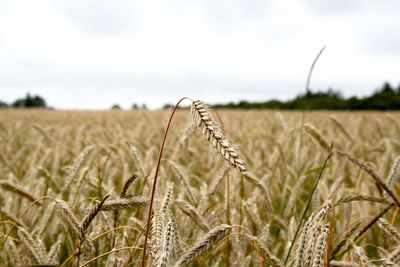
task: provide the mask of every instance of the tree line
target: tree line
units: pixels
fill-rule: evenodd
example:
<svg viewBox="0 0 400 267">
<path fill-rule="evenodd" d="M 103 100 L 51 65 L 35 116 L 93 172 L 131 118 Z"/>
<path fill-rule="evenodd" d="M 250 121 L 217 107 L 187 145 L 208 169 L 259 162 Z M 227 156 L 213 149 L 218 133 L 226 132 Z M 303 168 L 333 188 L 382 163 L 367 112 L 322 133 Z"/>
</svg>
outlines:
<svg viewBox="0 0 400 267">
<path fill-rule="evenodd" d="M 47 106 L 46 102 L 42 97 L 37 95 L 33 96 L 32 96 L 28 93 L 25 98 L 18 99 L 12 103 L 10 104 L 0 100 L 0 108 L 5 108 L 9 107 L 18 108 L 46 108 Z"/>
<path fill-rule="evenodd" d="M 328 89 L 327 91 L 319 91 L 313 92 L 309 90 L 288 101 L 272 100 L 261 102 L 257 102 L 241 101 L 237 103 L 217 104 L 212 106 L 215 108 L 242 109 L 272 109 L 295 110 L 400 110 L 400 85 L 396 88 L 386 81 L 382 87 L 371 94 L 370 96 L 360 97 L 353 96 L 348 98 L 344 97 L 339 90 Z M 25 98 L 18 99 L 12 103 L 8 104 L 0 100 L 0 108 L 5 108 L 9 107 L 16 108 L 47 108 L 46 100 L 38 95 L 32 96 L 28 93 Z M 141 105 L 133 104 L 131 109 L 147 109 L 145 104 Z M 110 109 L 121 109 L 119 105 L 115 104 Z M 173 105 L 167 104 L 163 108 L 171 108 Z"/>
<path fill-rule="evenodd" d="M 361 97 L 351 96 L 353 97 L 346 98 L 337 90 L 329 89 L 326 91 L 318 91 L 316 92 L 308 91 L 295 97 L 295 98 L 287 101 L 271 100 L 263 102 L 255 102 L 241 101 L 237 103 L 217 104 L 212 107 L 217 108 L 242 109 L 272 109 L 295 110 L 400 110 L 400 85 L 396 88 L 392 87 L 389 83 L 385 82 L 381 88 L 377 90 L 369 96 Z"/>
</svg>

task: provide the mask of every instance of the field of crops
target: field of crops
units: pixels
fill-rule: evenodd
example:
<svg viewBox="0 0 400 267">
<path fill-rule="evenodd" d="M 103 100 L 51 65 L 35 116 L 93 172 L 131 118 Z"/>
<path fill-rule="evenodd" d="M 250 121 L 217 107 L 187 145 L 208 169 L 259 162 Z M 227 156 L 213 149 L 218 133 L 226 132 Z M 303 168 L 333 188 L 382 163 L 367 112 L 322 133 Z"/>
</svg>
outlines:
<svg viewBox="0 0 400 267">
<path fill-rule="evenodd" d="M 199 103 L 192 112 L 188 109 L 178 110 L 172 122 L 161 160 L 146 248 L 146 266 L 393 266 L 400 263 L 400 219 L 398 215 L 400 204 L 398 180 L 400 172 L 400 113 L 366 112 L 328 112 L 223 111 L 213 112 Z M 91 112 L 40 110 L 10 110 L 0 110 L 0 266 L 141 266 L 150 199 L 160 146 L 171 111 L 105 111 Z"/>
</svg>

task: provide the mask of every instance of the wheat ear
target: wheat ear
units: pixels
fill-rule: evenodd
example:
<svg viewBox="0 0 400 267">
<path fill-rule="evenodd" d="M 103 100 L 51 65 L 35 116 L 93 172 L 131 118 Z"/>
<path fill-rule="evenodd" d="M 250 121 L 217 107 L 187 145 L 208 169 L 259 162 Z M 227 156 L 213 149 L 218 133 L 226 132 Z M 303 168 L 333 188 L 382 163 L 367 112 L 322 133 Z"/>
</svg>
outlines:
<svg viewBox="0 0 400 267">
<path fill-rule="evenodd" d="M 232 227 L 226 224 L 222 224 L 214 228 L 209 232 L 191 248 L 178 260 L 174 266 L 177 267 L 184 266 L 197 259 L 207 251 L 213 245 L 222 239 L 227 235 L 229 231 Z"/>
<path fill-rule="evenodd" d="M 1 183 L 0 181 L 0 185 L 3 189 L 16 194 L 20 195 L 20 196 L 25 198 L 39 206 L 42 205 L 38 202 L 36 202 L 34 201 L 38 198 L 36 196 L 32 195 L 29 191 L 22 187 L 10 181 L 2 181 Z"/>
<path fill-rule="evenodd" d="M 382 229 L 389 235 L 395 238 L 393 239 L 396 239 L 396 242 L 399 243 L 400 241 L 400 232 L 392 226 L 389 222 L 382 218 L 381 217 L 378 221 L 378 226 Z"/>
<path fill-rule="evenodd" d="M 61 245 L 62 244 L 60 240 L 57 241 L 57 242 L 52 245 L 48 254 L 47 255 L 47 260 L 50 264 L 54 264 L 54 265 L 58 266 L 58 262 L 57 258 L 60 251 Z"/>
<path fill-rule="evenodd" d="M 269 262 L 272 267 L 283 267 L 283 265 L 279 259 L 263 244 L 259 238 L 255 236 L 247 235 L 248 238 L 252 241 L 253 241 L 255 246 L 262 257 L 268 259 Z"/>
<path fill-rule="evenodd" d="M 324 149 L 330 153 L 332 152 L 332 148 L 331 147 L 326 140 L 318 131 L 313 125 L 309 124 L 305 124 L 304 127 L 307 132 L 321 145 Z"/>
<path fill-rule="evenodd" d="M 392 167 L 389 176 L 388 174 L 387 183 L 389 188 L 393 188 L 395 184 L 399 177 L 400 171 L 400 157 L 398 157 L 395 161 Z"/>
<path fill-rule="evenodd" d="M 202 133 L 205 137 L 222 157 L 241 172 L 247 171 L 246 170 L 245 164 L 231 143 L 222 131 L 217 123 L 213 118 L 208 106 L 206 106 L 202 101 L 198 100 L 192 103 L 191 110 L 193 117 L 194 122 L 196 123 L 196 126 L 202 128 Z"/>
<path fill-rule="evenodd" d="M 156 258 L 156 267 L 169 267 L 170 265 L 170 261 L 173 249 L 174 237 L 175 228 L 172 220 L 170 220 L 167 224 L 164 233 L 162 243 L 162 247 L 158 254 Z"/>
<path fill-rule="evenodd" d="M 138 206 L 144 206 L 148 204 L 148 200 L 142 197 L 132 197 L 128 198 L 123 198 L 107 201 L 102 205 L 101 210 L 104 211 L 116 211 L 118 210 L 130 208 Z"/>
<path fill-rule="evenodd" d="M 329 230 L 330 224 L 325 224 L 327 225 L 323 226 L 321 234 L 318 237 L 316 246 L 313 257 L 314 257 L 312 267 L 323 267 L 324 265 L 324 260 L 326 249 L 327 244 L 327 240 L 329 233 L 330 228 Z"/>
<path fill-rule="evenodd" d="M 343 204 L 348 203 L 355 201 L 361 201 L 374 202 L 378 203 L 389 204 L 389 200 L 385 198 L 376 197 L 367 195 L 357 194 L 353 194 L 355 195 L 350 195 L 344 196 L 337 201 L 336 200 L 335 206 L 338 206 Z"/>
<path fill-rule="evenodd" d="M 96 216 L 100 211 L 105 202 L 110 196 L 111 195 L 106 195 L 101 201 L 101 202 L 96 205 L 83 219 L 80 225 L 81 232 L 84 233 L 85 233 L 90 224 Z"/>
<path fill-rule="evenodd" d="M 198 211 L 191 205 L 185 201 L 181 199 L 176 199 L 175 202 L 181 210 L 193 220 L 204 232 L 208 232 L 210 229 L 206 221 Z"/>
<path fill-rule="evenodd" d="M 80 229 L 79 241 L 78 239 L 76 250 L 76 256 L 75 260 L 79 267 L 80 260 L 80 256 L 82 252 L 82 248 L 87 248 L 91 246 L 91 240 L 86 238 L 86 232 L 90 224 L 96 216 L 97 216 L 105 202 L 110 195 L 107 195 L 102 199 L 100 203 L 96 204 L 96 206 L 90 210 L 88 214 L 83 218 L 80 224 L 79 231 Z"/>
<path fill-rule="evenodd" d="M 78 237 L 81 238 L 82 233 L 80 230 L 80 224 L 78 220 L 74 214 L 71 208 L 68 204 L 68 203 L 62 200 L 58 200 L 58 198 L 55 202 L 55 203 L 57 206 L 61 215 Z"/>
<path fill-rule="evenodd" d="M 397 196 L 393 191 L 373 169 L 351 155 L 346 153 L 339 150 L 336 150 L 337 154 L 342 157 L 347 159 L 358 167 L 366 172 L 369 176 L 373 178 L 378 185 L 392 198 L 399 208 L 400 206 L 400 200 Z"/>
<path fill-rule="evenodd" d="M 79 170 L 82 165 L 82 164 L 87 157 L 89 153 L 94 147 L 95 146 L 86 146 L 80 153 L 77 157 L 73 163 L 73 164 L 69 170 L 65 178 L 64 177 L 65 182 L 63 188 L 61 189 L 62 193 L 66 192 L 70 184 L 72 183 L 76 176 L 79 171 Z"/>
<path fill-rule="evenodd" d="M 27 232 L 24 228 L 18 228 L 18 235 L 25 246 L 33 256 L 36 263 L 40 264 L 43 259 L 43 254 L 42 256 L 41 250 L 38 245 L 38 244 L 30 234 L 31 233 Z"/>
<path fill-rule="evenodd" d="M 400 246 L 397 246 L 395 250 L 388 255 L 388 259 L 384 262 L 389 263 L 398 263 L 400 260 Z"/>
</svg>

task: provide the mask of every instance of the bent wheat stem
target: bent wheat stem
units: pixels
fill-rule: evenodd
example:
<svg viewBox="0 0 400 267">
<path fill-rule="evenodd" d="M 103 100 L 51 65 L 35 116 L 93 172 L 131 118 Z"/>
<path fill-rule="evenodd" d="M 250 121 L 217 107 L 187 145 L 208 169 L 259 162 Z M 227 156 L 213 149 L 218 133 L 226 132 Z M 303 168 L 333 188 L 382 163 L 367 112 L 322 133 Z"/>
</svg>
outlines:
<svg viewBox="0 0 400 267">
<path fill-rule="evenodd" d="M 146 253 L 148 240 L 149 230 L 149 225 L 151 218 L 153 208 L 154 196 L 155 195 L 157 179 L 162 156 L 165 144 L 166 139 L 168 134 L 173 117 L 178 107 L 183 100 L 187 99 L 191 100 L 191 99 L 187 97 L 182 97 L 177 103 L 172 111 L 170 116 L 164 133 L 162 142 L 160 148 L 157 164 L 157 165 L 154 177 L 149 206 L 148 212 L 148 216 L 146 224 L 146 230 L 144 243 L 143 252 L 142 263 L 142 267 L 145 267 L 146 259 Z"/>
</svg>

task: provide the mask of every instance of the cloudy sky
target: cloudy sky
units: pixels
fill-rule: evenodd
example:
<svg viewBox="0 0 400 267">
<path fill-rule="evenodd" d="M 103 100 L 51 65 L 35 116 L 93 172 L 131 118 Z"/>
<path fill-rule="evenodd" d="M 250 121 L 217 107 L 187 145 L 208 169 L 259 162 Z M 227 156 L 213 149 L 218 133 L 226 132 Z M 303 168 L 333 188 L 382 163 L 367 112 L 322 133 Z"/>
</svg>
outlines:
<svg viewBox="0 0 400 267">
<path fill-rule="evenodd" d="M 274 0 L 171 0 L 167 1 L 155 0 L 138 1 L 132 0 L 47 0 L 1 0 L 0 5 L 0 100 L 10 102 L 29 93 L 42 95 L 51 106 L 58 108 L 80 108 L 95 109 L 108 108 L 115 102 L 128 109 L 133 103 L 145 103 L 150 107 L 158 107 L 166 103 L 175 103 L 182 95 L 201 99 L 209 103 L 245 100 L 289 99 L 304 90 L 308 70 L 314 58 L 323 45 L 328 45 L 314 71 L 311 83 L 312 89 L 338 88 L 346 95 L 368 95 L 387 81 L 398 87 L 400 80 L 400 0 L 294 0 L 290 1 Z"/>
</svg>

